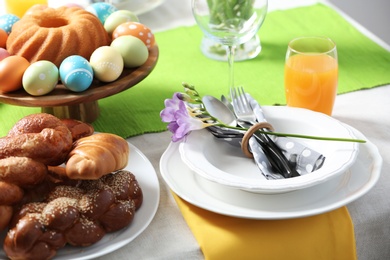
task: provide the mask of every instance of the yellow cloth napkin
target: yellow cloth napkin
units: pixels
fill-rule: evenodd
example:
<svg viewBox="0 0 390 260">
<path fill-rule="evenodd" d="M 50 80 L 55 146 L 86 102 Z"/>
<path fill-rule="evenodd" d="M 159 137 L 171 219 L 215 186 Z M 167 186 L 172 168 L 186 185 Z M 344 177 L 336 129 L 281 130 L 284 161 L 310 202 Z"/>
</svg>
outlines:
<svg viewBox="0 0 390 260">
<path fill-rule="evenodd" d="M 316 260 L 338 260 L 348 260 L 357 259 L 353 225 L 350 216 L 346 207 L 342 207 L 336 210 L 326 213 L 309 217 L 280 220 L 259 220 L 236 218 L 217 214 L 197 207 L 181 199 L 176 194 L 172 193 L 180 209 L 183 216 L 198 242 L 206 260 L 223 259 L 243 259 L 247 260 L 254 259 L 279 260 L 283 259 Z"/>
</svg>

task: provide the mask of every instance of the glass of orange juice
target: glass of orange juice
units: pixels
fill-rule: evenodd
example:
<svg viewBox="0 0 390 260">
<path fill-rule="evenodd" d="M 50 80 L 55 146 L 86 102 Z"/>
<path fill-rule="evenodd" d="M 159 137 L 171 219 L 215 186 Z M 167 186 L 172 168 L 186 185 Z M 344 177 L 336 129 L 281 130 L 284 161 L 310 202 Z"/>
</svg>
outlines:
<svg viewBox="0 0 390 260">
<path fill-rule="evenodd" d="M 5 0 L 5 5 L 7 13 L 13 14 L 21 18 L 29 8 L 36 4 L 47 4 L 47 0 Z"/>
<path fill-rule="evenodd" d="M 286 55 L 285 68 L 285 93 L 288 106 L 306 108 L 315 111 L 331 115 L 333 108 L 337 92 L 338 80 L 338 61 L 336 45 L 331 39 L 324 37 L 300 37 L 289 42 Z"/>
</svg>

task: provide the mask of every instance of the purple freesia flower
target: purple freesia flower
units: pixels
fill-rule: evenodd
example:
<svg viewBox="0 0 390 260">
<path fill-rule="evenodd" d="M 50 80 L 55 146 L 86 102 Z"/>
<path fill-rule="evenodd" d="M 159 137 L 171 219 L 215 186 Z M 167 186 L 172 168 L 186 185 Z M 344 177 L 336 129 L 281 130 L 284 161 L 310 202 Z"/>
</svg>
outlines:
<svg viewBox="0 0 390 260">
<path fill-rule="evenodd" d="M 169 123 L 176 120 L 174 114 L 179 108 L 179 103 L 183 103 L 183 102 L 180 97 L 181 97 L 181 93 L 177 92 L 175 94 L 174 92 L 172 99 L 166 99 L 164 102 L 165 108 L 161 111 L 160 116 L 163 122 L 165 122 Z"/>
<path fill-rule="evenodd" d="M 187 109 L 186 103 L 182 99 L 181 93 L 175 93 L 171 99 L 167 99 L 164 103 L 166 107 L 161 111 L 160 116 L 163 122 L 169 123 L 167 127 L 169 131 L 173 133 L 172 139 L 173 143 L 179 141 L 192 131 L 202 129 L 210 125 L 211 124 L 204 123 L 201 119 L 191 116 Z"/>
<path fill-rule="evenodd" d="M 178 126 L 173 133 L 172 140 L 173 141 L 175 142 L 180 140 L 183 138 L 192 131 L 202 129 L 208 126 L 209 125 L 204 123 L 204 122 L 197 118 L 191 117 L 184 102 L 180 102 L 182 103 L 179 103 L 179 109 L 175 113 L 176 122 L 177 126 Z"/>
</svg>

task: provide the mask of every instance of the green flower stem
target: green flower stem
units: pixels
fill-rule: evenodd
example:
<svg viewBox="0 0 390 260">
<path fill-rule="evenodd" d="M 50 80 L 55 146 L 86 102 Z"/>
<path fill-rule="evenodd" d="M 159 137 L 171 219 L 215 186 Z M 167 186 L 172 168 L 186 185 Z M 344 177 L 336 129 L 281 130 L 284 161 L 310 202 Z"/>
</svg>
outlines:
<svg viewBox="0 0 390 260">
<path fill-rule="evenodd" d="M 366 143 L 366 140 L 349 138 L 339 138 L 329 137 L 313 136 L 297 134 L 291 134 L 276 132 L 271 132 L 258 130 L 258 132 L 265 134 L 278 136 L 289 137 L 301 138 L 310 139 L 320 140 L 329 141 L 334 141 L 351 142 Z"/>
<path fill-rule="evenodd" d="M 366 143 L 366 140 L 350 138 L 339 138 L 331 137 L 313 136 L 309 135 L 293 134 L 287 133 L 273 132 L 257 130 L 258 133 L 270 135 L 286 137 L 292 137 L 297 138 L 310 139 L 328 141 L 336 141 L 349 142 Z M 248 130 L 245 128 L 229 126 L 228 126 L 222 123 L 217 123 L 219 124 L 214 124 L 215 126 L 219 126 L 227 128 L 232 129 L 243 131 Z"/>
</svg>

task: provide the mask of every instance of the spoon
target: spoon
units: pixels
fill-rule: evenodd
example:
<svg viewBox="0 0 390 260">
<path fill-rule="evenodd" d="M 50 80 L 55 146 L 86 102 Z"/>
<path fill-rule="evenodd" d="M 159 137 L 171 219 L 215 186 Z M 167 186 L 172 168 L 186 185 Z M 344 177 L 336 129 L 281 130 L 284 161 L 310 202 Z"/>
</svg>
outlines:
<svg viewBox="0 0 390 260">
<path fill-rule="evenodd" d="M 230 126 L 237 126 L 237 122 L 236 117 L 230 110 L 226 105 L 216 98 L 212 96 L 206 95 L 207 96 L 203 96 L 202 101 L 210 115 L 218 119 L 223 123 Z"/>
<path fill-rule="evenodd" d="M 295 169 L 291 167 L 288 161 L 277 146 L 273 142 L 271 139 L 267 138 L 262 134 L 259 135 L 255 134 L 254 136 L 261 146 L 264 152 L 274 169 L 281 174 L 286 178 L 297 176 Z M 222 95 L 222 101 L 212 96 L 204 96 L 202 100 L 208 112 L 214 117 L 218 118 L 222 122 L 231 126 L 236 126 L 238 125 L 247 128 L 251 126 L 246 123 L 239 122 L 229 101 Z M 231 106 L 229 109 L 229 105 Z"/>
</svg>

